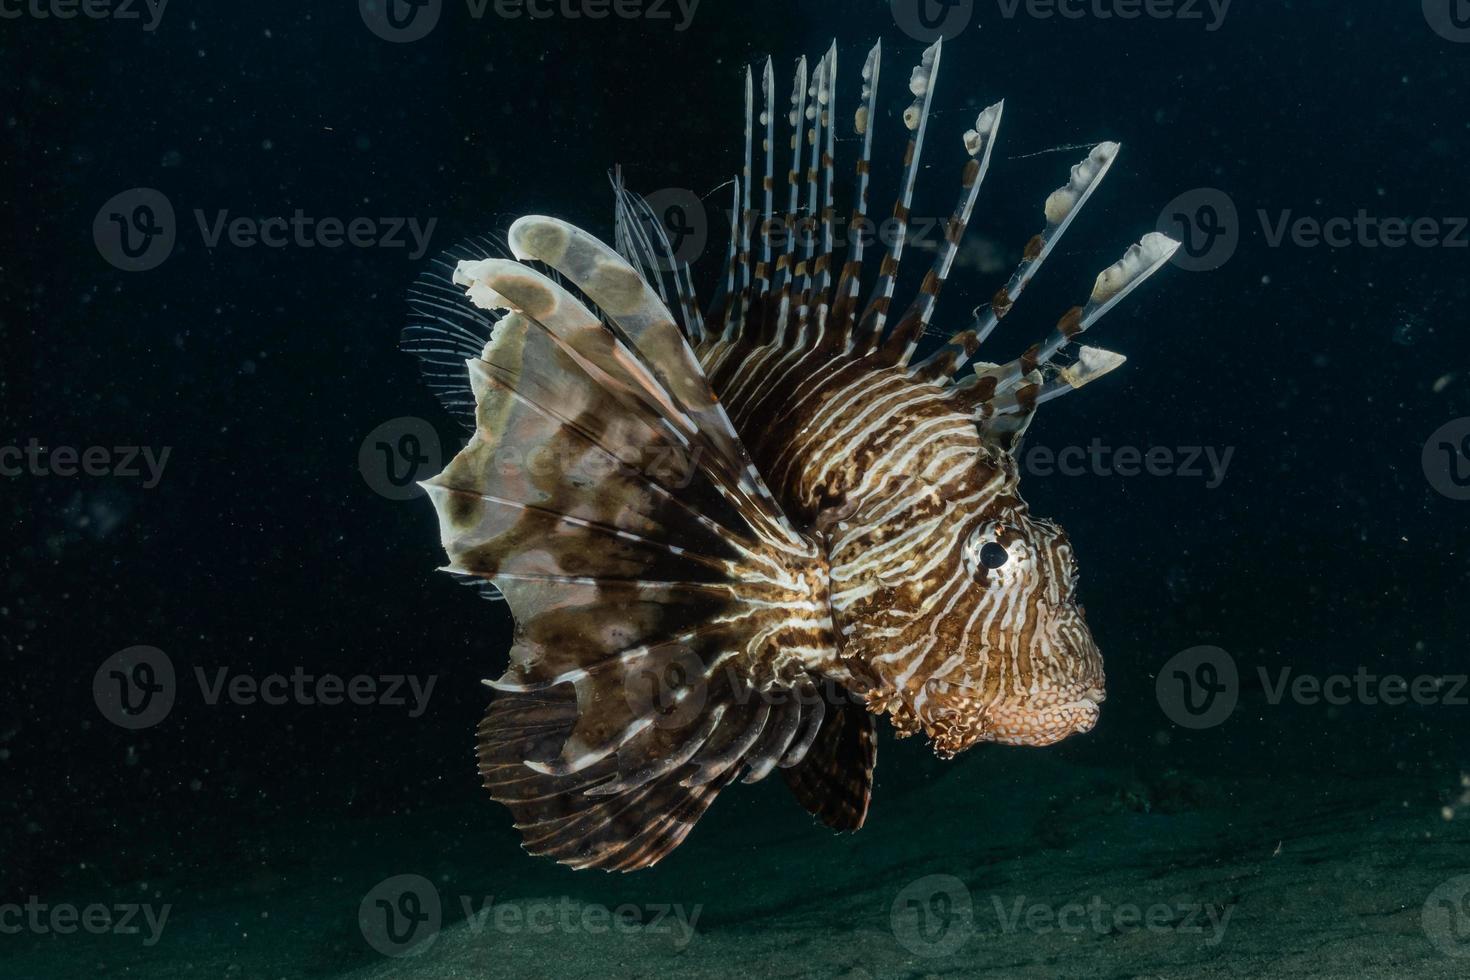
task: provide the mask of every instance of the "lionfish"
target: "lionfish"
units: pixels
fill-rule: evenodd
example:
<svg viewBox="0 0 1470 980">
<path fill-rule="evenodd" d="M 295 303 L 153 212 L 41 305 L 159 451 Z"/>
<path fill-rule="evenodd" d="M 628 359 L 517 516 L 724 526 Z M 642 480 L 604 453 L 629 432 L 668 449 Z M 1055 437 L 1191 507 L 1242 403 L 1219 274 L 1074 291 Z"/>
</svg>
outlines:
<svg viewBox="0 0 1470 980">
<path fill-rule="evenodd" d="M 510 808 L 527 850 L 575 867 L 632 870 L 652 866 L 676 847 L 725 786 L 779 772 L 804 809 L 835 830 L 856 830 L 866 821 L 876 762 L 876 716 L 887 715 L 900 737 L 923 731 L 944 759 L 982 741 L 1040 747 L 1094 727 L 1105 692 L 1102 662 L 1078 601 L 1074 551 L 1058 525 L 1032 516 L 1018 491 L 1017 446 L 1038 406 L 1116 369 L 1125 359 L 1077 339 L 1172 255 L 1178 243 L 1152 232 L 1098 276 L 1087 301 L 1064 314 L 1050 335 L 1005 363 L 967 363 L 1016 302 L 1113 163 L 1118 144 L 1098 144 L 1045 202 L 1045 222 L 1007 283 L 932 355 L 915 361 L 973 210 L 995 143 L 1004 103 L 985 108 L 964 135 L 960 196 L 917 296 L 896 318 L 893 300 L 942 52 L 937 41 L 912 71 L 902 123 L 908 134 L 891 236 L 862 303 L 866 241 L 852 235 L 833 284 L 837 50 L 797 63 L 790 103 L 786 211 L 775 211 L 774 71 L 768 58 L 760 75 L 763 112 L 754 114 L 754 73 L 745 71 L 745 165 L 734 183 L 727 264 L 710 304 L 697 302 L 690 271 L 646 202 L 616 181 L 615 248 L 558 218 L 530 214 L 513 222 L 497 250 L 482 240 L 469 258 L 453 252 L 410 293 L 416 316 L 404 339 L 447 406 L 468 413 L 474 434 L 444 470 L 422 484 L 436 508 L 449 570 L 508 602 L 516 623 L 509 661 L 478 731 L 478 768 L 492 797 Z M 850 228 L 866 227 L 882 42 L 867 54 L 849 138 L 860 145 Z M 760 213 L 751 206 L 757 123 L 764 160 Z"/>
</svg>

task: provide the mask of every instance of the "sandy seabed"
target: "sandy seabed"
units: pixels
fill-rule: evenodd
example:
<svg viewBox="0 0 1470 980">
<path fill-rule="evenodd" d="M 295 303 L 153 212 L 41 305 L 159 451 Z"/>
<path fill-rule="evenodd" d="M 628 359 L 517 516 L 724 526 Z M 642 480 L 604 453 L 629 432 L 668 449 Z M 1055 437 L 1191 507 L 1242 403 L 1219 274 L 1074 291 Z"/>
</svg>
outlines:
<svg viewBox="0 0 1470 980">
<path fill-rule="evenodd" d="M 286 978 L 464 978 L 825 977 L 1462 977 L 1470 975 L 1470 817 L 1450 817 L 1442 802 L 1459 778 L 1325 774 L 1267 778 L 1162 771 L 1145 780 L 1130 771 L 1078 764 L 1057 753 L 996 751 L 959 764 L 928 766 L 893 793 L 880 783 L 867 828 L 855 835 L 833 835 L 788 804 L 778 780 L 727 793 L 678 851 L 655 870 L 628 875 L 572 872 L 519 852 L 502 813 L 483 801 L 471 812 L 441 811 L 331 828 L 271 829 L 242 869 L 123 886 L 111 894 L 171 907 L 160 938 L 87 934 L 4 937 L 4 977 Z M 97 899 L 94 888 L 47 899 L 81 905 Z"/>
</svg>

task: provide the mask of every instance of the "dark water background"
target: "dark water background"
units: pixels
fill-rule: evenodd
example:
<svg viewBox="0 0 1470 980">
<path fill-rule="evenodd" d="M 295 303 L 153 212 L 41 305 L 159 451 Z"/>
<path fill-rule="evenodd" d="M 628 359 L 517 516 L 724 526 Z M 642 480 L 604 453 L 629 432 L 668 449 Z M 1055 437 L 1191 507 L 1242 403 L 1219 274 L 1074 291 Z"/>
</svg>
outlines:
<svg viewBox="0 0 1470 980">
<path fill-rule="evenodd" d="M 428 420 L 449 447 L 459 433 L 397 348 L 408 286 L 426 263 L 407 247 L 208 247 L 194 216 L 432 219 L 430 254 L 538 211 L 611 233 L 607 168 L 621 163 L 631 188 L 713 190 L 738 168 L 741 69 L 771 52 L 785 92 L 791 61 L 838 38 L 846 121 L 863 52 L 880 35 L 887 45 L 874 210 L 890 199 L 906 73 L 922 48 L 883 5 L 705 1 L 682 32 L 673 20 L 476 18 L 451 1 L 427 38 L 392 44 L 373 34 L 355 4 L 175 4 L 158 21 L 21 16 L 0 20 L 0 203 L 7 218 L 0 279 L 0 445 L 169 447 L 157 487 L 129 476 L 5 476 L 0 711 L 0 897 L 106 895 L 165 878 L 180 909 L 218 882 L 275 877 L 309 890 L 301 840 L 372 850 L 376 821 L 415 816 L 438 833 L 427 861 L 494 869 L 526 862 L 506 812 L 481 796 L 471 737 L 509 640 L 509 614 L 433 571 L 442 558 L 430 505 L 381 496 L 359 472 L 359 449 L 376 426 L 404 416 Z M 1216 187 L 1238 208 L 1238 248 L 1210 272 L 1167 269 L 1097 328 L 1097 343 L 1130 355 L 1125 370 L 1040 412 L 1034 444 L 1234 449 L 1225 479 L 1092 475 L 1023 480 L 1032 508 L 1066 526 L 1082 559 L 1084 599 L 1107 666 L 1110 695 L 1097 730 L 1046 751 L 1065 763 L 1150 775 L 1184 770 L 1202 786 L 1224 773 L 1262 775 L 1290 799 L 1300 777 L 1413 777 L 1425 813 L 1453 802 L 1470 750 L 1470 706 L 1269 705 L 1255 669 L 1449 676 L 1467 671 L 1470 504 L 1436 490 L 1420 463 L 1430 433 L 1470 414 L 1466 233 L 1457 247 L 1272 246 L 1258 216 L 1434 218 L 1448 235 L 1470 210 L 1463 170 L 1470 148 L 1470 45 L 1441 35 L 1419 3 L 1237 2 L 1214 31 L 1205 20 L 1006 17 L 993 0 L 945 50 L 920 214 L 949 207 L 960 133 L 981 105 L 1007 98 L 1001 141 L 972 229 L 1013 252 L 1039 225 L 1040 204 L 1084 150 L 1041 151 L 1113 138 L 1122 158 L 992 347 L 999 360 L 1033 340 L 1181 193 Z M 192 676 L 224 667 L 241 672 L 436 677 L 428 707 L 206 704 Z M 740 852 L 754 882 L 775 873 L 741 831 L 770 820 L 801 835 L 814 862 L 839 839 L 809 824 L 776 780 L 730 791 L 660 873 L 666 882 L 699 881 L 704 854 Z M 1173 654 L 1204 643 L 1230 650 L 1242 673 L 1241 705 L 1229 723 L 1197 733 L 1171 723 L 1155 698 L 1155 676 Z M 110 655 L 139 644 L 165 651 L 181 681 L 168 718 L 139 732 L 108 723 L 94 700 L 93 675 Z M 176 212 L 177 241 L 165 262 L 139 273 L 115 268 L 94 241 L 93 222 L 109 198 L 141 186 L 161 190 Z M 992 747 L 940 765 L 919 742 L 894 743 L 884 726 L 873 815 Z M 1003 276 L 960 267 L 941 304 L 940 324 L 957 327 Z M 713 194 L 704 280 L 723 256 L 722 191 Z M 347 943 L 312 969 L 372 962 L 372 950 Z M 608 885 L 555 871 L 566 894 Z M 929 840 L 931 854 L 964 853 L 971 840 Z M 0 935 L 0 953 L 40 939 Z M 1261 819 L 1260 800 L 1228 819 Z"/>
</svg>

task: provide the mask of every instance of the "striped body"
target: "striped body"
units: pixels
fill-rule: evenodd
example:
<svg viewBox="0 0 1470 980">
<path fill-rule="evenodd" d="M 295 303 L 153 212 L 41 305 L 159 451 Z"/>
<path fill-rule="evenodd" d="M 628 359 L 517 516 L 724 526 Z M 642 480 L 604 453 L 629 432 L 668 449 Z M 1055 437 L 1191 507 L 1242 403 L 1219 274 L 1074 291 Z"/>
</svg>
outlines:
<svg viewBox="0 0 1470 980">
<path fill-rule="evenodd" d="M 1104 694 L 1101 660 L 1075 600 L 1076 571 L 1071 548 L 1058 527 L 1032 518 L 1018 492 L 1018 470 L 1011 454 L 986 445 L 977 426 L 977 408 L 956 397 L 960 389 L 921 379 L 898 367 L 875 367 L 872 357 L 813 355 L 806 350 L 740 350 L 740 345 L 714 342 L 697 350 L 716 390 L 730 392 L 731 415 L 763 475 L 787 513 L 819 542 L 830 565 L 830 597 L 848 682 L 874 711 L 889 713 L 898 733 L 926 732 L 941 755 L 949 756 L 979 741 L 1042 746 L 1093 726 Z M 1011 557 L 1007 568 L 987 569 L 966 556 L 981 536 L 1002 543 Z"/>
</svg>

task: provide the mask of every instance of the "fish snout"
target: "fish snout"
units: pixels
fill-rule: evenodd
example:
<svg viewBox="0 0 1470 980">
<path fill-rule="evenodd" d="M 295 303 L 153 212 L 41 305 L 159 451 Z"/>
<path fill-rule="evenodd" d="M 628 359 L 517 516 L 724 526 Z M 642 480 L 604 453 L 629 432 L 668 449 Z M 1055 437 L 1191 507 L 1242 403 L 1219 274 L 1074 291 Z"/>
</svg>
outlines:
<svg viewBox="0 0 1470 980">
<path fill-rule="evenodd" d="M 1037 747 L 1052 745 L 1073 734 L 1085 734 L 1094 728 L 1100 714 L 1100 704 L 1107 697 L 1101 686 L 1094 685 L 1079 691 L 1042 692 L 1041 696 L 995 704 L 986 713 L 987 727 L 994 741 L 1001 744 Z"/>
</svg>

